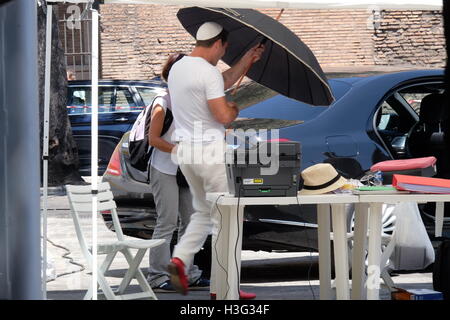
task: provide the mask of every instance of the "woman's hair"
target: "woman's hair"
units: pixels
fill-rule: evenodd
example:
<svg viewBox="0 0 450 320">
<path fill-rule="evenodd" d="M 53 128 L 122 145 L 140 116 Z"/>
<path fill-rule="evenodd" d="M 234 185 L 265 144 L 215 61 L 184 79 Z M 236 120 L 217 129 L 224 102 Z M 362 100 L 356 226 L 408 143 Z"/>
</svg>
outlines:
<svg viewBox="0 0 450 320">
<path fill-rule="evenodd" d="M 168 58 L 164 66 L 163 67 L 161 75 L 163 80 L 167 82 L 170 71 L 174 63 L 178 61 L 183 57 L 186 55 L 182 53 L 174 53 L 176 54 L 171 54 Z"/>
</svg>

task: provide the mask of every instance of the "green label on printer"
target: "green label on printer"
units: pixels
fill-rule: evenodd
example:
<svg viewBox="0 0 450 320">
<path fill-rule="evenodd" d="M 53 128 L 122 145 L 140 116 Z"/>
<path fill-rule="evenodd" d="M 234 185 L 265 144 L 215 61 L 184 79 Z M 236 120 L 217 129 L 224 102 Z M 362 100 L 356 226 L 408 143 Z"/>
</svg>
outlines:
<svg viewBox="0 0 450 320">
<path fill-rule="evenodd" d="M 246 185 L 253 185 L 257 184 L 255 185 L 263 184 L 263 179 L 259 178 L 256 178 L 252 179 L 243 179 L 243 184 Z"/>
</svg>

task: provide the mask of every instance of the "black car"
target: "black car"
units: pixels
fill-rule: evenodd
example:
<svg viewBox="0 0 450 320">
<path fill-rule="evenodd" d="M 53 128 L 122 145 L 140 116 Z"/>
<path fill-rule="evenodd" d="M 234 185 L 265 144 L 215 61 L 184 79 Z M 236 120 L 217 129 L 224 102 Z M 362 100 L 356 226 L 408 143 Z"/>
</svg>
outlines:
<svg viewBox="0 0 450 320">
<path fill-rule="evenodd" d="M 99 148 L 98 166 L 99 174 L 103 174 L 110 159 L 113 151 L 125 132 L 129 131 L 135 120 L 142 109 L 152 101 L 153 97 L 165 87 L 164 83 L 156 80 L 142 81 L 108 80 L 100 80 L 98 97 L 99 111 L 98 121 L 99 121 L 99 136 L 98 140 Z M 68 96 L 67 103 L 68 113 L 71 124 L 73 135 L 77 145 L 80 162 L 80 166 L 79 171 L 82 176 L 90 175 L 91 161 L 91 82 L 83 80 L 76 81 L 68 81 Z"/>
<path fill-rule="evenodd" d="M 350 158 L 356 160 L 361 166 L 363 171 L 368 171 L 373 164 L 383 160 L 408 158 L 435 155 L 438 160 L 438 176 L 444 174 L 446 167 L 445 149 L 440 141 L 426 143 L 428 148 L 415 148 L 417 144 L 415 130 L 419 129 L 425 114 L 430 115 L 429 108 L 436 107 L 420 103 L 428 95 L 440 95 L 444 91 L 443 70 L 416 70 L 362 77 L 336 78 L 328 80 L 336 100 L 330 107 L 313 107 L 280 95 L 276 95 L 242 110 L 233 126 L 246 129 L 253 128 L 279 129 L 280 138 L 300 142 L 301 146 L 301 169 L 326 161 L 330 158 Z M 304 205 L 278 206 L 245 206 L 244 218 L 243 250 L 289 250 L 294 251 L 317 250 L 317 217 L 315 205 Z M 115 198 L 119 201 L 146 199 L 151 207 L 151 190 L 146 182 L 146 174 L 135 170 L 129 165 L 128 136 L 126 133 L 117 146 L 102 180 L 110 182 Z M 138 215 L 128 212 L 128 224 L 124 227 L 132 234 L 139 236 L 150 236 L 154 227 L 155 217 L 153 210 Z M 432 207 L 423 207 L 422 217 L 430 237 L 434 235 L 434 212 Z M 395 225 L 395 217 L 388 213 L 383 217 L 383 232 L 388 233 L 392 231 Z M 430 121 L 439 122 L 441 113 L 432 111 Z M 348 224 L 350 230 L 352 224 L 352 207 L 348 206 Z M 444 233 L 449 231 L 448 217 L 444 226 Z"/>
</svg>

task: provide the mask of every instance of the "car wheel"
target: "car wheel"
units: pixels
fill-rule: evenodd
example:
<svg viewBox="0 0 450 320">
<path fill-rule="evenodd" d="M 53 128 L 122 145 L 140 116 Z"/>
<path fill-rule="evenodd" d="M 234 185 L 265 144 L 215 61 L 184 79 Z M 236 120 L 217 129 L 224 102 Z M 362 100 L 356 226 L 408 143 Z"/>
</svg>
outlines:
<svg viewBox="0 0 450 320">
<path fill-rule="evenodd" d="M 391 235 L 395 228 L 396 217 L 393 212 L 394 212 L 395 205 L 387 204 L 383 204 L 382 221 L 382 234 Z M 351 217 L 349 225 L 349 230 L 352 234 L 354 232 L 355 218 L 355 211 L 353 210 L 351 214 Z"/>
</svg>

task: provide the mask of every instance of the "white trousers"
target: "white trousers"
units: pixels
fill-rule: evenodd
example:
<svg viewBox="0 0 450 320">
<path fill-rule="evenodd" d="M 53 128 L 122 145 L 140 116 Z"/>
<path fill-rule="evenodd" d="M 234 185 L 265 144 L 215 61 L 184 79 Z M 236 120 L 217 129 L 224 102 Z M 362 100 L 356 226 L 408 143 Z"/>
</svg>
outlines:
<svg viewBox="0 0 450 320">
<path fill-rule="evenodd" d="M 182 260 L 186 266 L 191 265 L 195 254 L 201 249 L 208 235 L 212 233 L 212 250 L 211 273 L 210 292 L 216 293 L 216 282 L 215 280 L 217 263 L 216 252 L 217 231 L 219 230 L 219 219 L 217 210 L 211 210 L 214 204 L 206 200 L 206 194 L 213 192 L 227 192 L 228 190 L 225 163 L 225 145 L 223 141 L 207 144 L 198 144 L 192 145 L 188 143 L 179 143 L 177 152 L 180 168 L 189 184 L 192 195 L 194 212 L 188 225 L 187 229 L 174 249 L 173 256 Z M 198 161 L 200 156 L 203 161 Z"/>
</svg>

